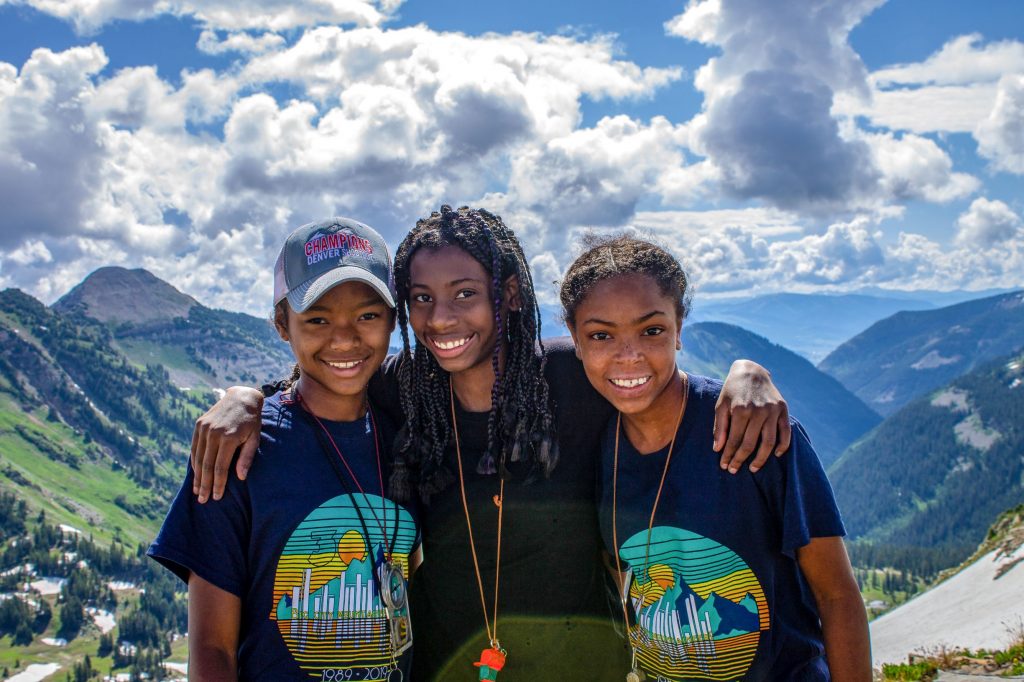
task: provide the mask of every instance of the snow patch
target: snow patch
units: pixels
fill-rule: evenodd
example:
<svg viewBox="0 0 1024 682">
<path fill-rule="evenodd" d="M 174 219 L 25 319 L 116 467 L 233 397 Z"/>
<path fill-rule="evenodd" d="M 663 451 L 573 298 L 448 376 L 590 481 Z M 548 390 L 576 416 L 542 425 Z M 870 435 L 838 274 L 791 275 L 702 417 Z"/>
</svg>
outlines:
<svg viewBox="0 0 1024 682">
<path fill-rule="evenodd" d="M 895 388 L 890 388 L 890 389 L 881 394 L 873 400 L 873 402 L 882 404 L 894 402 L 896 392 Z"/>
<path fill-rule="evenodd" d="M 52 646 L 63 647 L 67 645 L 68 641 L 64 638 L 43 637 L 39 640 L 43 643 Z"/>
<path fill-rule="evenodd" d="M 37 591 L 42 595 L 48 595 L 59 594 L 63 585 L 66 583 L 66 579 L 55 577 L 42 577 L 30 583 L 31 589 Z"/>
<path fill-rule="evenodd" d="M 936 350 L 931 351 L 911 366 L 914 370 L 924 370 L 937 368 L 946 365 L 953 364 L 961 360 L 961 356 L 957 355 L 949 358 L 944 357 Z"/>
<path fill-rule="evenodd" d="M 1024 590 L 1024 545 L 1008 555 L 1000 555 L 995 551 L 988 553 L 948 580 L 873 621 L 870 625 L 874 665 L 905 662 L 909 653 L 923 653 L 941 648 L 996 649 L 1003 648 L 1009 644 L 1008 624 L 1016 623 L 1024 617 L 1024 601 L 1020 597 Z"/>
<path fill-rule="evenodd" d="M 969 396 L 968 392 L 954 388 L 948 388 L 937 393 L 932 399 L 930 405 L 937 407 L 948 407 L 954 412 L 965 412 L 969 411 L 969 407 L 968 400 Z"/>
<path fill-rule="evenodd" d="M 6 682 L 38 682 L 60 670 L 60 665 L 53 663 L 48 663 L 44 664 L 30 664 L 24 671 L 6 679 Z"/>
<path fill-rule="evenodd" d="M 1002 436 L 999 432 L 985 427 L 977 414 L 970 414 L 969 416 L 957 424 L 954 429 L 958 443 L 972 447 L 982 451 L 987 451 Z"/>
<path fill-rule="evenodd" d="M 105 634 L 111 631 L 117 625 L 114 616 L 110 612 L 92 607 L 87 607 L 85 610 L 99 629 L 101 633 Z"/>
<path fill-rule="evenodd" d="M 72 526 L 63 523 L 58 525 L 63 534 L 64 533 L 74 535 L 81 535 L 82 531 Z"/>
<path fill-rule="evenodd" d="M 136 587 L 135 583 L 124 581 L 108 581 L 107 585 L 111 590 L 116 591 L 121 591 L 135 589 Z"/>
</svg>

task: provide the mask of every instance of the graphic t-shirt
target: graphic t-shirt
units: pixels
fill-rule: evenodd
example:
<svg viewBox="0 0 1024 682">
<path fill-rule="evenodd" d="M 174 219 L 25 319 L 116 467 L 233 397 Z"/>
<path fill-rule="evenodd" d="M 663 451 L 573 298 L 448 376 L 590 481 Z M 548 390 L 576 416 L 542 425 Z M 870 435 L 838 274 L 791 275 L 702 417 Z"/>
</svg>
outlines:
<svg viewBox="0 0 1024 682">
<path fill-rule="evenodd" d="M 200 505 L 193 494 L 191 466 L 149 555 L 187 581 L 192 572 L 243 601 L 238 656 L 240 680 L 386 680 L 395 663 L 409 680 L 411 647 L 394 661 L 391 628 L 400 642 L 409 634 L 408 608 L 399 605 L 408 577 L 409 559 L 420 543 L 414 514 L 381 495 L 381 477 L 386 485 L 392 429 L 376 411 L 355 422 L 322 421 L 344 458 L 340 472 L 328 458 L 340 459 L 328 440 L 317 437 L 319 427 L 289 395 L 277 394 L 264 402 L 260 448 L 245 482 L 231 478 L 222 501 Z M 389 619 L 382 589 L 397 608 Z"/>
<path fill-rule="evenodd" d="M 600 558 L 602 547 L 596 504 L 600 432 L 612 409 L 591 387 L 568 339 L 545 341 L 547 359 L 546 374 L 555 408 L 560 458 L 550 478 L 524 482 L 522 474 L 513 469 L 514 480 L 506 485 L 501 550 L 498 637 L 508 656 L 499 680 L 606 680 L 610 670 L 626 670 L 628 659 L 622 638 L 616 633 L 612 607 L 617 608 Z M 472 666 L 488 643 L 458 482 L 434 496 L 421 510 L 425 560 L 410 583 L 416 645 L 413 678 L 416 682 L 477 679 L 478 668 Z M 489 616 L 493 605 L 497 542 L 497 475 L 479 475 L 475 468 L 487 442 L 487 414 L 456 410 L 468 504 Z M 398 359 L 389 357 L 373 396 L 387 400 L 387 390 L 397 391 L 393 381 Z M 447 467 L 456 472 L 455 446 L 446 451 Z"/>
<path fill-rule="evenodd" d="M 651 513 L 669 448 L 641 456 L 623 433 L 619 434 L 616 529 L 621 567 L 626 573 L 639 664 L 652 680 L 829 680 L 818 613 L 812 593 L 797 564 L 794 552 L 815 537 L 844 536 L 844 529 L 827 479 L 802 427 L 794 421 L 791 450 L 782 458 L 771 458 L 762 470 L 753 475 L 745 466 L 735 476 L 719 468 L 719 457 L 712 451 L 714 411 L 721 383 L 690 374 L 689 398 L 649 537 Z M 615 551 L 612 522 L 614 448 L 617 422 L 611 418 L 602 443 L 601 528 L 609 552 Z"/>
</svg>

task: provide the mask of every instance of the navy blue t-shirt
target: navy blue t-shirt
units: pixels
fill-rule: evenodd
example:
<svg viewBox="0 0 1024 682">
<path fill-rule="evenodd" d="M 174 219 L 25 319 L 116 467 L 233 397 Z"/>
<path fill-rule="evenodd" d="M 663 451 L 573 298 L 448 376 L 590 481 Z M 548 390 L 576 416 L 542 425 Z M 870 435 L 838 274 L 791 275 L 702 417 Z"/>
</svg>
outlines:
<svg viewBox="0 0 1024 682">
<path fill-rule="evenodd" d="M 384 680 L 393 664 L 389 625 L 380 591 L 385 554 L 389 551 L 407 580 L 409 561 L 421 542 L 412 512 L 383 497 L 380 478 L 387 483 L 391 429 L 375 411 L 381 471 L 370 416 L 351 423 L 323 421 L 359 484 L 341 467 L 342 479 L 328 457 L 339 459 L 329 442 L 316 436 L 317 424 L 285 393 L 268 398 L 263 406 L 260 450 L 245 482 L 231 477 L 220 503 L 198 504 L 192 492 L 193 473 L 191 468 L 148 554 L 186 581 L 191 573 L 242 599 L 242 613 L 238 655 L 239 678 L 249 680 Z M 411 648 L 396 661 L 408 680 Z M 392 620 L 404 629 L 408 621 Z"/>
<path fill-rule="evenodd" d="M 616 525 L 622 571 L 629 571 L 630 599 L 637 622 L 639 663 L 654 680 L 830 680 L 824 656 L 823 638 L 814 597 L 795 560 L 795 551 L 815 538 L 845 535 L 830 485 L 801 425 L 793 421 L 792 449 L 781 459 L 771 458 L 762 470 L 753 475 L 745 466 L 735 476 L 719 468 L 719 457 L 712 451 L 714 410 L 721 384 L 705 377 L 689 375 L 689 398 L 649 539 L 648 532 L 651 511 L 669 448 L 641 456 L 622 432 L 619 437 Z M 602 478 L 600 517 L 605 546 L 612 552 L 612 486 L 616 422 L 613 417 L 602 440 Z"/>
</svg>

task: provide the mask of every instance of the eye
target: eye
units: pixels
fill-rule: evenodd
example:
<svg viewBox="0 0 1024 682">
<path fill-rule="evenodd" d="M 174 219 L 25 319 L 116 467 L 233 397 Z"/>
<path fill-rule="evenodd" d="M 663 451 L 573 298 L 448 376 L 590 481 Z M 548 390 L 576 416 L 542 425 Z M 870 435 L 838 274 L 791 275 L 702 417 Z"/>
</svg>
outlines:
<svg viewBox="0 0 1024 682">
<path fill-rule="evenodd" d="M 361 321 L 369 321 L 377 319 L 381 317 L 381 314 L 377 312 L 366 312 L 362 314 L 357 318 Z"/>
<path fill-rule="evenodd" d="M 656 336 L 662 334 L 666 330 L 662 327 L 649 327 L 643 331 L 642 335 L 647 336 Z"/>
<path fill-rule="evenodd" d="M 476 295 L 476 291 L 469 289 L 462 289 L 456 294 L 455 299 L 465 299 Z"/>
<path fill-rule="evenodd" d="M 419 294 L 412 295 L 412 300 L 417 303 L 428 303 L 432 301 L 430 295 L 423 293 Z"/>
<path fill-rule="evenodd" d="M 322 317 L 311 317 L 306 319 L 304 323 L 314 325 L 321 325 L 328 324 L 327 318 Z"/>
<path fill-rule="evenodd" d="M 588 335 L 590 339 L 597 341 L 603 341 L 609 339 L 610 335 L 604 331 L 597 331 L 599 332 L 594 332 Z"/>
</svg>

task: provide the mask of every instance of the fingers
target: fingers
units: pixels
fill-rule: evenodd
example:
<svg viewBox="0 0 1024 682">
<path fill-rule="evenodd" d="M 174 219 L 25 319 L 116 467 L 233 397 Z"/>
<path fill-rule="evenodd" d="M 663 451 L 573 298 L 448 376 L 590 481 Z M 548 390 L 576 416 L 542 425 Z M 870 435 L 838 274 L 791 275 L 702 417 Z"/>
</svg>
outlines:
<svg viewBox="0 0 1024 682">
<path fill-rule="evenodd" d="M 746 445 L 746 433 L 748 429 L 752 411 L 747 408 L 738 408 L 734 407 L 731 411 L 728 433 L 720 460 L 720 466 L 724 469 L 728 468 L 732 474 L 737 470 L 739 465 L 747 457 L 744 456 L 734 464 L 737 455 Z M 749 446 L 746 454 L 749 455 L 756 443 L 756 438 Z"/>
<path fill-rule="evenodd" d="M 783 400 L 781 413 L 778 419 L 778 443 L 775 450 L 775 455 L 780 456 L 790 449 L 792 433 L 788 410 L 788 406 Z"/>
<path fill-rule="evenodd" d="M 715 408 L 715 414 L 713 430 L 714 440 L 712 449 L 716 452 L 720 452 L 724 446 L 726 441 L 726 435 L 728 431 L 730 423 L 730 413 L 729 406 L 725 403 L 720 395 Z M 722 468 L 725 468 L 725 460 L 723 453 Z"/>
<path fill-rule="evenodd" d="M 208 431 L 204 422 L 201 419 L 197 421 L 193 434 L 193 442 L 191 456 L 191 463 L 193 470 L 194 477 L 193 484 L 193 493 L 199 496 L 203 482 L 203 468 L 205 456 Z M 204 498 L 199 498 L 201 503 L 207 500 Z"/>
<path fill-rule="evenodd" d="M 762 427 L 760 437 L 760 443 L 756 455 L 749 468 L 752 473 L 758 471 L 765 463 L 775 448 L 778 428 L 778 420 L 772 416 L 765 419 Z"/>
<path fill-rule="evenodd" d="M 213 478 L 212 493 L 214 501 L 222 498 L 228 478 L 234 453 L 237 449 L 236 444 L 226 438 L 221 438 L 216 451 L 216 457 L 213 468 Z"/>
<path fill-rule="evenodd" d="M 236 466 L 236 474 L 239 480 L 245 480 L 245 479 L 254 459 L 259 443 L 258 439 L 254 437 L 250 437 L 242 444 Z"/>
</svg>

